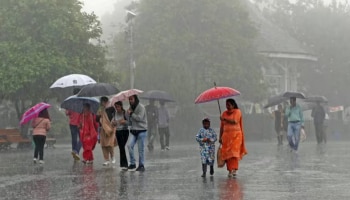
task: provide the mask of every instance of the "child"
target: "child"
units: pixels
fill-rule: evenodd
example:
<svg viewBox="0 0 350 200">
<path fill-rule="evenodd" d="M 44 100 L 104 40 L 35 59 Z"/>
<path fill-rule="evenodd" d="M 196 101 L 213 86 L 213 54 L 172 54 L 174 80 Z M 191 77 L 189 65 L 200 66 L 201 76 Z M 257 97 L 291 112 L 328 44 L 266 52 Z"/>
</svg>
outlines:
<svg viewBox="0 0 350 200">
<path fill-rule="evenodd" d="M 202 177 L 206 177 L 207 165 L 210 165 L 210 175 L 214 175 L 214 168 L 213 168 L 215 157 L 215 143 L 217 140 L 217 135 L 214 130 L 210 127 L 210 122 L 209 118 L 206 118 L 202 120 L 203 128 L 201 128 L 196 136 L 196 139 L 200 146 L 200 151 L 202 163 L 202 168 L 203 172 Z"/>
</svg>

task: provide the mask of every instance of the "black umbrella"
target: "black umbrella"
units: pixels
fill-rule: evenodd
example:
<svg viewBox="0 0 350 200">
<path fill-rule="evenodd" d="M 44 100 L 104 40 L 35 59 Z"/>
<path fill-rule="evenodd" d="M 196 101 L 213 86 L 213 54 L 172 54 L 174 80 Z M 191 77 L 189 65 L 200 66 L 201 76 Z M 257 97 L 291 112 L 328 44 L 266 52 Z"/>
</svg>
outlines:
<svg viewBox="0 0 350 200">
<path fill-rule="evenodd" d="M 314 102 L 318 103 L 316 102 L 323 103 L 328 103 L 328 99 L 326 97 L 322 96 L 311 96 L 304 100 L 306 102 Z"/>
<path fill-rule="evenodd" d="M 69 97 L 61 103 L 61 108 L 63 108 L 67 110 L 71 110 L 78 113 L 82 113 L 83 109 L 83 104 L 86 103 L 90 104 L 91 110 L 93 113 L 97 113 L 98 109 L 99 109 L 100 103 L 98 99 L 91 97 L 78 97 L 75 95 Z"/>
<path fill-rule="evenodd" d="M 175 101 L 171 96 L 171 95 L 164 91 L 156 90 L 151 90 L 149 91 L 148 91 L 144 93 L 140 96 L 140 98 L 145 99 L 151 100 L 155 100 L 167 102 L 175 102 Z"/>
<path fill-rule="evenodd" d="M 274 96 L 273 96 L 268 99 L 268 103 L 263 107 L 265 108 L 272 107 L 280 104 L 286 101 L 288 101 L 288 98 L 287 97 L 283 97 L 283 94 L 278 95 Z"/>
<path fill-rule="evenodd" d="M 79 97 L 92 97 L 103 96 L 107 96 L 116 94 L 120 92 L 116 87 L 110 84 L 106 83 L 95 83 L 97 84 L 92 84 L 84 86 L 81 90 L 77 95 Z"/>
<path fill-rule="evenodd" d="M 293 97 L 302 99 L 306 99 L 305 95 L 303 93 L 299 92 L 292 92 L 288 91 L 283 93 L 283 97 L 289 98 Z"/>
</svg>

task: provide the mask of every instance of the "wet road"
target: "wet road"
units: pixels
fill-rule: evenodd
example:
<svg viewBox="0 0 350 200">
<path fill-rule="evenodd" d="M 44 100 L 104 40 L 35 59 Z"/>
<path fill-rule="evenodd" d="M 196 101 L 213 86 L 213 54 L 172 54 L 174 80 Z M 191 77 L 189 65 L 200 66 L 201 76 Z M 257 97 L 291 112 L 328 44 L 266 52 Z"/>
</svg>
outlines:
<svg viewBox="0 0 350 200">
<path fill-rule="evenodd" d="M 214 177 L 201 178 L 201 165 L 197 145 L 177 145 L 167 152 L 156 151 L 146 154 L 146 171 L 142 173 L 138 172 L 122 172 L 117 165 L 113 167 L 103 167 L 101 150 L 98 145 L 95 151 L 95 163 L 91 166 L 85 166 L 81 163 L 74 163 L 70 155 L 69 145 L 62 145 L 54 149 L 45 150 L 45 159 L 46 163 L 42 166 L 32 164 L 32 151 L 21 151 L 13 150 L 5 152 L 0 152 L 0 199 L 60 199 L 64 200 L 79 199 L 120 199 L 124 200 L 145 199 L 217 199 L 226 200 L 231 199 L 235 200 L 246 199 L 272 200 L 325 199 L 350 199 L 350 164 L 349 143 L 345 142 L 330 143 L 325 146 L 318 146 L 311 142 L 302 144 L 297 155 L 290 152 L 286 145 L 279 149 L 274 143 L 246 143 L 249 153 L 240 164 L 240 169 L 236 179 L 227 178 L 227 170 L 216 168 Z"/>
</svg>

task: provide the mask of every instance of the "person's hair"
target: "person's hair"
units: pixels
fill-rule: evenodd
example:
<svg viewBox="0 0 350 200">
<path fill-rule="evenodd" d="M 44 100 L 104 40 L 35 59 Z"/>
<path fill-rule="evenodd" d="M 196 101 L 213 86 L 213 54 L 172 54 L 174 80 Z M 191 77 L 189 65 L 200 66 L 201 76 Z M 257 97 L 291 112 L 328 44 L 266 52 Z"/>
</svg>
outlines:
<svg viewBox="0 0 350 200">
<path fill-rule="evenodd" d="M 73 95 L 75 95 L 79 93 L 81 89 L 79 88 L 74 88 L 73 91 Z"/>
<path fill-rule="evenodd" d="M 114 103 L 114 107 L 115 106 L 119 105 L 124 113 L 126 111 L 124 110 L 122 101 L 118 101 Z"/>
<path fill-rule="evenodd" d="M 209 118 L 205 118 L 202 120 L 202 124 L 206 123 L 204 122 L 209 122 L 210 124 L 210 119 Z"/>
<path fill-rule="evenodd" d="M 104 96 L 103 95 L 100 99 L 101 104 L 103 102 L 107 103 L 109 101 L 108 97 Z"/>
<path fill-rule="evenodd" d="M 43 118 L 49 119 L 50 121 L 50 117 L 47 109 L 42 110 L 39 114 L 38 117 Z"/>
<path fill-rule="evenodd" d="M 226 102 L 227 103 L 231 104 L 234 108 L 235 109 L 239 109 L 237 104 L 235 100 L 231 98 L 229 99 L 227 99 Z"/>
<path fill-rule="evenodd" d="M 132 110 L 134 111 L 138 105 L 139 103 L 139 99 L 137 95 L 133 95 L 132 97 L 134 97 L 134 104 L 132 105 L 130 105 Z"/>
</svg>

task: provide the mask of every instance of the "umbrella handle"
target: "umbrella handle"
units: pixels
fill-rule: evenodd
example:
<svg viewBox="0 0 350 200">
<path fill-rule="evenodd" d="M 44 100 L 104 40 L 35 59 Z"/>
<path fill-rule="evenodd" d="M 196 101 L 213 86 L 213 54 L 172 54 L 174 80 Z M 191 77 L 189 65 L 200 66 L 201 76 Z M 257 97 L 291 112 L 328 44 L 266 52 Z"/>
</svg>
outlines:
<svg viewBox="0 0 350 200">
<path fill-rule="evenodd" d="M 221 116 L 221 107 L 219 101 L 220 100 L 217 100 L 220 114 L 220 118 Z M 214 86 L 216 89 L 217 84 L 216 86 L 216 82 L 214 82 Z"/>
</svg>

